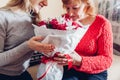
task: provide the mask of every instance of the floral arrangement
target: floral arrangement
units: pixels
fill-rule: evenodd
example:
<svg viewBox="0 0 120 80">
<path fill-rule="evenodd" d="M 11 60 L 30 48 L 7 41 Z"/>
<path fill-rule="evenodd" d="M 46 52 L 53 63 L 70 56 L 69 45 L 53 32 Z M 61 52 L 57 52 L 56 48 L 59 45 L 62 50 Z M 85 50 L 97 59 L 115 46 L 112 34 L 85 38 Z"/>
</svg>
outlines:
<svg viewBox="0 0 120 80">
<path fill-rule="evenodd" d="M 46 25 L 47 28 L 52 29 L 65 30 L 73 30 L 79 28 L 77 27 L 81 27 L 80 24 L 79 24 L 76 22 L 71 20 L 68 14 L 66 14 L 62 16 L 61 17 L 52 19 L 48 19 L 47 21 L 41 21 L 37 24 L 40 26 Z"/>
<path fill-rule="evenodd" d="M 59 65 L 55 62 L 52 59 L 53 55 L 54 57 L 56 53 L 59 52 L 64 54 L 67 55 L 68 59 L 68 61 L 70 61 L 69 59 L 71 59 L 69 55 L 69 54 L 73 52 L 76 47 L 78 43 L 81 39 L 87 30 L 89 28 L 85 28 L 81 27 L 79 22 L 72 21 L 69 16 L 70 15 L 66 14 L 64 15 L 63 15 L 57 18 L 47 19 L 49 20 L 44 20 L 39 22 L 38 25 L 34 25 L 34 31 L 36 36 L 43 36 L 46 38 L 40 43 L 50 43 L 54 45 L 55 45 L 55 47 L 54 51 L 47 54 L 47 55 L 43 53 L 43 55 L 46 55 L 44 56 L 46 57 L 42 58 L 42 62 L 39 67 L 38 70 L 37 76 L 38 80 L 62 80 L 63 72 L 63 66 Z M 72 66 L 72 62 L 68 62 L 68 68 L 70 69 Z"/>
</svg>

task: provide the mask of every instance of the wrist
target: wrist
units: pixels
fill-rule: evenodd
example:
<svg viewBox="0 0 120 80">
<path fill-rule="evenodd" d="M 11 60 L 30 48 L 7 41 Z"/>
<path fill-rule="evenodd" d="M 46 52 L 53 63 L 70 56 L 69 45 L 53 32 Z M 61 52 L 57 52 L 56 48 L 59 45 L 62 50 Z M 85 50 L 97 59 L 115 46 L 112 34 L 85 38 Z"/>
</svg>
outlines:
<svg viewBox="0 0 120 80">
<path fill-rule="evenodd" d="M 74 63 L 71 63 L 75 66 L 80 66 L 81 64 L 82 58 L 79 54 L 74 51 L 74 52 L 71 53 L 71 56 L 73 61 L 72 62 Z"/>
<path fill-rule="evenodd" d="M 81 64 L 81 62 L 82 60 L 79 61 L 73 60 L 73 64 L 74 66 L 78 66 L 78 68 Z"/>
</svg>

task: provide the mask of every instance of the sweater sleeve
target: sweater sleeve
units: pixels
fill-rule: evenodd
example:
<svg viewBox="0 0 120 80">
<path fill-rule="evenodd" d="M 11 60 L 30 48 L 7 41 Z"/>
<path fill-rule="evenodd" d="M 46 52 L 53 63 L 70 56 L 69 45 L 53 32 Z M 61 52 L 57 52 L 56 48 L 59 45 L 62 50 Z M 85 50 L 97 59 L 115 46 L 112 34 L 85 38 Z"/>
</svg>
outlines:
<svg viewBox="0 0 120 80">
<path fill-rule="evenodd" d="M 15 47 L 6 51 L 4 49 L 6 37 L 6 32 L 7 22 L 6 22 L 4 17 L 0 14 L 0 66 L 4 66 L 11 63 L 11 62 L 15 61 L 19 58 L 23 56 L 27 53 L 31 51 L 33 51 L 28 47 L 27 42 L 24 42 L 18 46 Z"/>
<path fill-rule="evenodd" d="M 101 36 L 99 37 L 97 45 L 98 45 L 98 48 L 96 56 L 82 56 L 82 60 L 81 65 L 80 67 L 73 66 L 76 70 L 92 74 L 101 72 L 108 69 L 111 65 L 112 61 L 113 53 L 113 41 L 111 25 L 109 21 L 106 21 L 102 26 Z"/>
</svg>

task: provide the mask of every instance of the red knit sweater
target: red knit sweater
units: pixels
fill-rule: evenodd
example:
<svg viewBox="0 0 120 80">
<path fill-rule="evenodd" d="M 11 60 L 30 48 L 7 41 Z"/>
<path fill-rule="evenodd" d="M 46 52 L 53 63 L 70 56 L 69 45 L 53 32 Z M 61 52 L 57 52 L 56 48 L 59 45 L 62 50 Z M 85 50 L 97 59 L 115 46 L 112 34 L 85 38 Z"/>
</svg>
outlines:
<svg viewBox="0 0 120 80">
<path fill-rule="evenodd" d="M 113 42 L 112 31 L 110 22 L 104 17 L 101 15 L 97 15 L 95 20 L 91 25 L 88 30 L 79 43 L 75 50 L 82 58 L 82 61 L 80 65 L 82 66 L 79 67 L 73 66 L 73 68 L 79 71 L 81 71 L 87 73 L 93 74 L 94 73 L 99 73 L 103 71 L 108 69 L 110 66 L 112 62 L 113 50 Z"/>
</svg>

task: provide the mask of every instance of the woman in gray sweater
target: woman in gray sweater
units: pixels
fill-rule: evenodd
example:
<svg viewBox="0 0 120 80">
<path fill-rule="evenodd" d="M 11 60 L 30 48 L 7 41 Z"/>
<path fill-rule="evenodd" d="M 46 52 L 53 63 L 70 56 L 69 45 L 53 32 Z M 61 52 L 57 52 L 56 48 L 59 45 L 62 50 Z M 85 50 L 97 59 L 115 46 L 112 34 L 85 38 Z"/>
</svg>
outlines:
<svg viewBox="0 0 120 80">
<path fill-rule="evenodd" d="M 42 37 L 34 37 L 33 38 L 34 34 L 32 23 L 37 23 L 37 20 L 39 20 L 39 15 L 38 17 L 39 11 L 42 7 L 47 6 L 47 0 L 10 0 L 6 6 L 0 9 L 0 80 L 32 80 L 32 78 L 30 75 L 26 70 L 28 68 L 30 59 L 31 56 L 34 51 L 32 50 L 37 50 L 37 51 L 46 53 L 50 52 L 54 50 L 54 46 L 50 44 L 43 44 L 38 41 L 41 41 L 42 39 Z"/>
</svg>

